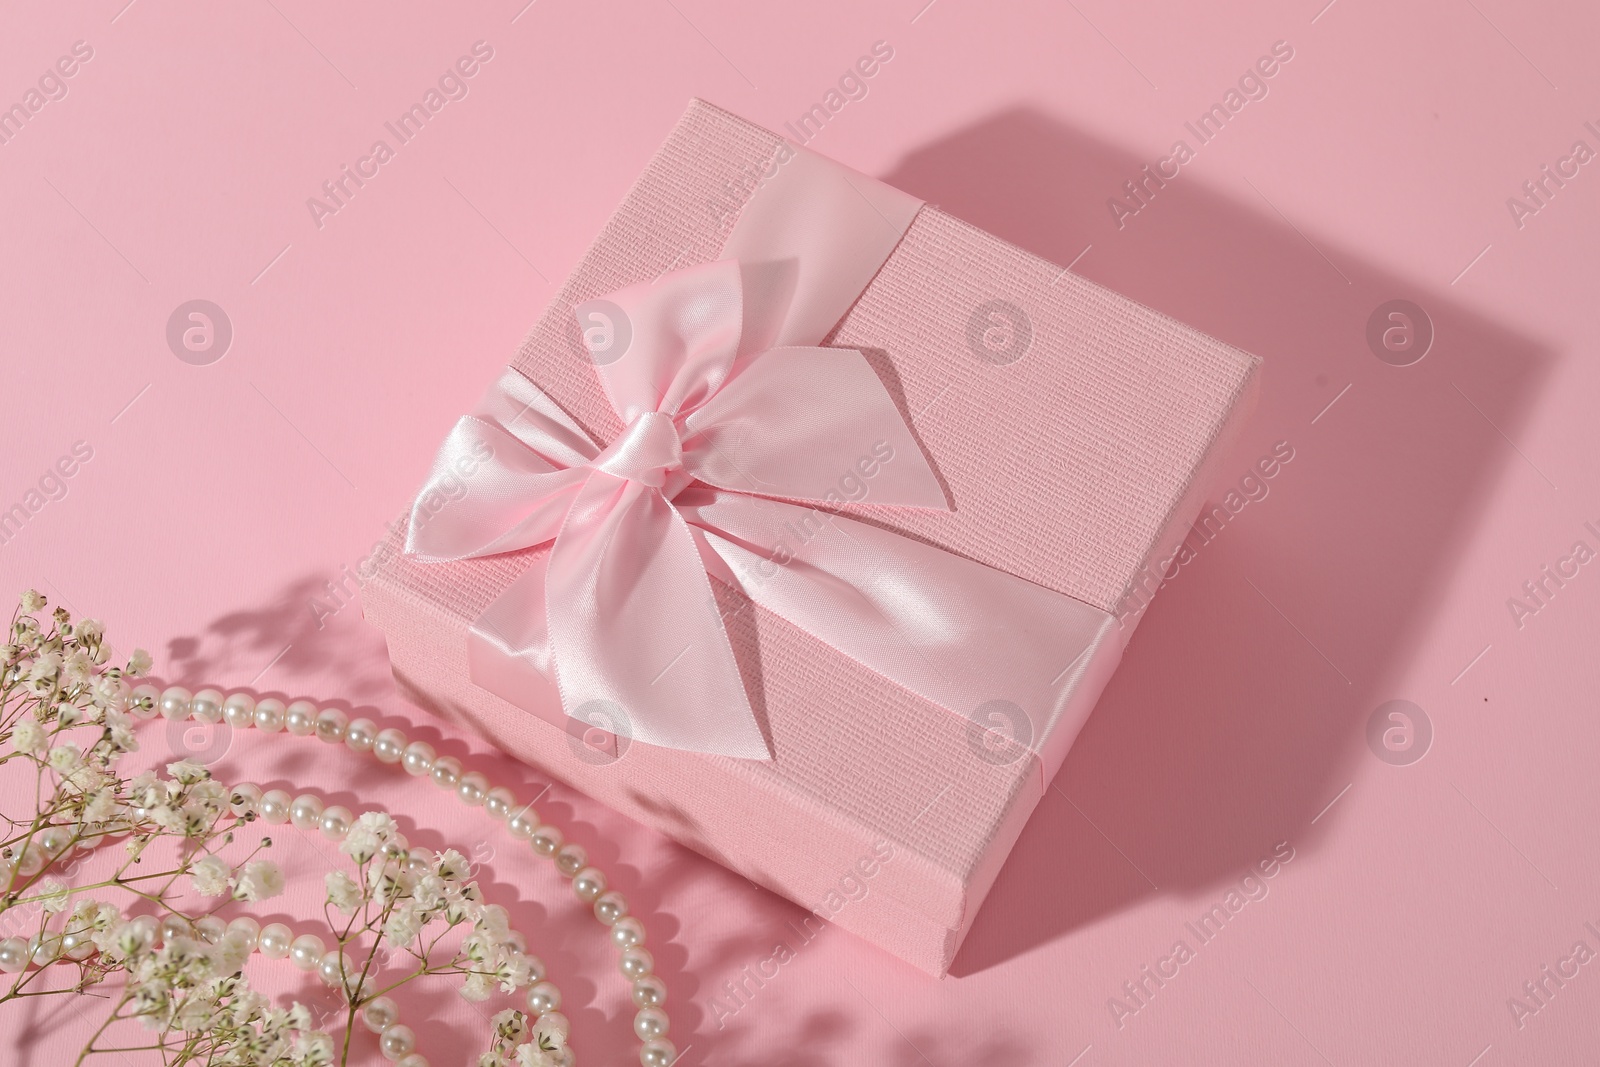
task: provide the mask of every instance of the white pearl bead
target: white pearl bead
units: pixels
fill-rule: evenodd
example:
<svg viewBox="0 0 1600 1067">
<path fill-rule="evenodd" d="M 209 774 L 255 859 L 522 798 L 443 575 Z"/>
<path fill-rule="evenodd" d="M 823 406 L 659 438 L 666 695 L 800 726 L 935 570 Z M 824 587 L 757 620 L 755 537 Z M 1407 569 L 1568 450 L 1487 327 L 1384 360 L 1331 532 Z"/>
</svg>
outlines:
<svg viewBox="0 0 1600 1067">
<path fill-rule="evenodd" d="M 632 985 L 632 1000 L 638 1008 L 659 1007 L 663 1005 L 667 996 L 666 984 L 656 975 L 647 975 L 634 981 Z"/>
<path fill-rule="evenodd" d="M 395 1061 L 412 1052 L 415 1047 L 415 1036 L 411 1028 L 397 1023 L 383 1031 L 379 1039 L 380 1052 L 387 1059 Z"/>
<path fill-rule="evenodd" d="M 264 821 L 270 824 L 281 824 L 287 822 L 290 816 L 290 807 L 293 800 L 286 791 L 279 789 L 274 789 L 263 793 L 259 806 L 260 813 Z"/>
<path fill-rule="evenodd" d="M 548 857 L 553 856 L 562 844 L 563 836 L 559 828 L 553 825 L 546 824 L 538 827 L 530 837 L 531 846 L 537 854 Z"/>
<path fill-rule="evenodd" d="M 223 703 L 223 718 L 233 729 L 246 729 L 253 726 L 256 703 L 253 697 L 247 693 L 240 692 L 229 695 Z"/>
<path fill-rule="evenodd" d="M 62 935 L 62 946 L 63 954 L 72 960 L 81 961 L 88 958 L 95 950 L 95 946 L 87 932 L 69 931 Z"/>
<path fill-rule="evenodd" d="M 504 787 L 495 787 L 488 790 L 485 799 L 485 810 L 490 817 L 499 820 L 507 820 L 516 804 L 515 795 L 508 789 Z"/>
<path fill-rule="evenodd" d="M 619 968 L 625 977 L 632 979 L 637 979 L 651 973 L 654 965 L 653 956 L 645 949 L 641 947 L 633 947 L 623 953 L 619 962 Z"/>
<path fill-rule="evenodd" d="M 288 955 L 292 964 L 299 969 L 308 972 L 317 969 L 327 949 L 321 938 L 314 934 L 306 934 L 295 938 L 290 947 Z"/>
<path fill-rule="evenodd" d="M 648 1041 L 664 1037 L 668 1032 L 670 1024 L 667 1014 L 656 1007 L 641 1009 L 636 1015 L 634 1022 L 634 1031 L 641 1041 Z"/>
<path fill-rule="evenodd" d="M 46 857 L 40 848 L 37 842 L 26 846 L 18 860 L 17 871 L 25 877 L 31 877 L 42 871 L 47 861 Z"/>
<path fill-rule="evenodd" d="M 255 709 L 254 717 L 256 726 L 266 732 L 278 732 L 283 729 L 285 720 L 285 706 L 283 702 L 274 698 L 267 698 L 258 702 Z"/>
<path fill-rule="evenodd" d="M 308 830 L 318 827 L 324 806 L 320 798 L 312 794 L 302 794 L 294 798 L 289 810 L 290 821 L 296 828 Z"/>
<path fill-rule="evenodd" d="M 323 836 L 335 841 L 342 841 L 349 831 L 355 818 L 349 809 L 340 805 L 333 805 L 324 809 L 321 815 L 319 824 Z"/>
<path fill-rule="evenodd" d="M 603 873 L 597 868 L 587 867 L 578 872 L 573 881 L 573 890 L 578 899 L 585 903 L 593 904 L 606 889 L 606 879 Z"/>
<path fill-rule="evenodd" d="M 178 686 L 167 687 L 160 697 L 160 712 L 163 717 L 169 720 L 182 720 L 187 719 L 190 713 L 191 692 L 186 688 Z"/>
<path fill-rule="evenodd" d="M 602 893 L 594 902 L 594 912 L 598 921 L 608 927 L 613 925 L 627 914 L 628 907 L 625 898 L 618 892 L 613 890 Z"/>
<path fill-rule="evenodd" d="M 353 752 L 364 753 L 371 750 L 378 734 L 377 726 L 369 719 L 362 717 L 349 722 L 345 730 L 345 743 Z"/>
<path fill-rule="evenodd" d="M 558 850 L 554 858 L 554 863 L 559 872 L 569 878 L 573 877 L 587 865 L 587 852 L 582 846 L 575 843 L 567 843 Z"/>
<path fill-rule="evenodd" d="M 380 731 L 374 739 L 372 750 L 374 756 L 382 762 L 388 764 L 398 763 L 404 753 L 407 743 L 406 735 L 398 729 L 389 728 Z"/>
<path fill-rule="evenodd" d="M 396 1062 L 396 1067 L 429 1067 L 429 1061 L 419 1053 L 413 1052 L 404 1056 Z"/>
<path fill-rule="evenodd" d="M 422 874 L 430 869 L 432 862 L 432 855 L 430 850 L 420 847 L 409 850 L 406 862 L 406 869 L 415 874 Z"/>
<path fill-rule="evenodd" d="M 320 740 L 327 743 L 342 743 L 345 739 L 345 734 L 349 719 L 342 710 L 335 708 L 325 708 L 316 716 L 315 733 Z"/>
<path fill-rule="evenodd" d="M 544 980 L 546 973 L 545 966 L 541 958 L 530 954 L 524 954 L 523 958 L 527 966 L 530 982 L 536 984 Z"/>
<path fill-rule="evenodd" d="M 161 919 L 159 928 L 163 943 L 169 943 L 180 937 L 191 937 L 193 933 L 193 925 L 187 918 L 174 914 L 170 914 Z"/>
<path fill-rule="evenodd" d="M 135 687 L 130 695 L 129 711 L 137 717 L 143 719 L 151 719 L 158 713 L 162 695 L 161 691 L 153 685 L 146 683 Z"/>
<path fill-rule="evenodd" d="M 250 951 L 255 951 L 258 946 L 261 932 L 261 927 L 258 921 L 251 917 L 241 915 L 229 922 L 227 928 L 227 936 L 240 938 L 248 947 Z"/>
<path fill-rule="evenodd" d="M 289 955 L 293 939 L 292 931 L 287 925 L 280 923 L 271 923 L 261 929 L 258 940 L 259 950 L 263 956 L 272 959 L 282 959 Z"/>
<path fill-rule="evenodd" d="M 284 722 L 287 732 L 296 736 L 307 736 L 315 732 L 318 710 L 313 702 L 303 700 L 298 700 L 289 704 L 284 713 Z"/>
<path fill-rule="evenodd" d="M 558 988 L 550 982 L 540 981 L 530 988 L 526 996 L 526 1002 L 530 1011 L 537 1015 L 542 1015 L 554 1011 L 559 1007 L 561 1000 Z"/>
<path fill-rule="evenodd" d="M 227 926 L 226 921 L 217 916 L 209 915 L 196 920 L 194 924 L 194 928 L 199 937 L 208 944 L 217 944 L 226 933 Z"/>
<path fill-rule="evenodd" d="M 24 969 L 27 965 L 30 955 L 27 943 L 19 937 L 9 937 L 0 941 L 0 969 L 8 973 L 17 973 Z"/>
<path fill-rule="evenodd" d="M 350 970 L 350 960 L 339 950 L 335 949 L 325 953 L 318 962 L 317 970 L 322 981 L 330 987 L 339 988 L 347 973 L 352 980 L 356 977 Z"/>
<path fill-rule="evenodd" d="M 641 1049 L 640 1060 L 642 1067 L 669 1067 L 675 1061 L 677 1052 L 673 1043 L 665 1039 L 656 1039 L 646 1043 Z"/>
<path fill-rule="evenodd" d="M 399 1010 L 395 1001 L 387 996 L 379 996 L 368 1002 L 361 1010 L 362 1022 L 371 1033 L 379 1033 L 396 1023 L 399 1017 Z"/>
<path fill-rule="evenodd" d="M 59 958 L 62 953 L 62 940 L 60 935 L 55 933 L 47 933 L 43 935 L 36 935 L 28 940 L 33 962 L 40 966 L 45 966 Z"/>
<path fill-rule="evenodd" d="M 64 826 L 56 825 L 51 825 L 36 835 L 34 842 L 44 857 L 56 857 L 67 849 L 72 840 L 72 832 Z"/>
<path fill-rule="evenodd" d="M 230 808 L 236 816 L 242 817 L 259 812 L 264 794 L 260 787 L 250 783 L 241 783 L 233 788 L 230 794 Z"/>
<path fill-rule="evenodd" d="M 206 688 L 195 693 L 190 702 L 190 710 L 192 718 L 202 723 L 215 724 L 221 720 L 224 696 L 220 691 L 212 688 Z"/>
<path fill-rule="evenodd" d="M 402 764 L 408 774 L 420 777 L 431 773 L 436 759 L 435 749 L 428 742 L 417 740 L 407 745 L 402 756 Z"/>
<path fill-rule="evenodd" d="M 435 761 L 430 774 L 432 781 L 442 788 L 452 790 L 458 787 L 462 773 L 462 766 L 458 760 L 449 756 L 440 756 Z"/>
<path fill-rule="evenodd" d="M 646 938 L 645 930 L 639 919 L 630 916 L 621 919 L 612 926 L 610 933 L 610 938 L 614 946 L 620 950 L 624 950 L 644 943 Z"/>
<path fill-rule="evenodd" d="M 511 813 L 507 821 L 507 828 L 512 837 L 519 839 L 526 839 L 530 838 L 539 825 L 538 815 L 534 808 L 530 805 Z"/>
<path fill-rule="evenodd" d="M 467 772 L 461 776 L 457 789 L 458 798 L 464 803 L 470 806 L 478 806 L 484 803 L 488 788 L 488 782 L 485 776 L 477 772 Z"/>
</svg>

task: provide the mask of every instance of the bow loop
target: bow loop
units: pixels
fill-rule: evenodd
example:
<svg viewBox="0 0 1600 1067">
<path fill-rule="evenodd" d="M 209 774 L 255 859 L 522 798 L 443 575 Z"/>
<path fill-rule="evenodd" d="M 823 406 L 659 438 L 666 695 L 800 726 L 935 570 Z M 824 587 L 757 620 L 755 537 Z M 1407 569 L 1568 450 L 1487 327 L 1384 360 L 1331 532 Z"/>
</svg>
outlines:
<svg viewBox="0 0 1600 1067">
<path fill-rule="evenodd" d="M 628 423 L 645 411 L 658 411 L 678 418 L 696 408 L 723 386 L 734 363 L 741 335 L 743 303 L 738 263 L 728 260 L 695 266 L 620 290 L 604 299 L 622 314 L 622 324 L 631 340 L 596 360 L 597 372 L 615 411 Z"/>
</svg>

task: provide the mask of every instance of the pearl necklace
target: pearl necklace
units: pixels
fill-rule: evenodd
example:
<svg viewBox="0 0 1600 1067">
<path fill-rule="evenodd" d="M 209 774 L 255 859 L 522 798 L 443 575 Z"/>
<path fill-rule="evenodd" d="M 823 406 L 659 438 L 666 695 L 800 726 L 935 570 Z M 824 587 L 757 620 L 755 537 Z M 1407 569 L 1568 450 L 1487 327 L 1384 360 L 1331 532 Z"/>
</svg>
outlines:
<svg viewBox="0 0 1600 1067">
<path fill-rule="evenodd" d="M 286 705 L 273 697 L 259 700 L 244 691 L 227 695 L 209 686 L 193 693 L 181 686 L 160 689 L 144 683 L 133 690 L 129 711 L 146 720 L 158 714 L 170 721 L 226 722 L 234 729 L 258 728 L 267 733 L 285 732 L 298 737 L 314 736 L 328 744 L 341 744 L 356 753 L 370 753 L 384 764 L 401 766 L 414 777 L 426 776 L 470 807 L 480 807 L 515 840 L 527 840 L 535 854 L 552 860 L 559 873 L 571 880 L 575 897 L 589 906 L 619 952 L 619 970 L 631 984 L 631 997 L 637 1010 L 632 1029 L 642 1043 L 639 1056 L 642 1067 L 670 1067 L 678 1052 L 666 1037 L 670 1021 L 662 1007 L 668 994 L 665 983 L 654 972 L 654 958 L 644 946 L 646 930 L 638 918 L 629 915 L 625 897 L 608 887 L 604 872 L 589 864 L 585 848 L 566 841 L 559 827 L 541 822 L 532 804 L 522 805 L 508 788 L 492 786 L 482 773 L 464 770 L 458 759 L 438 755 L 426 741 L 409 741 L 399 729 L 380 729 L 368 718 L 350 719 L 338 708 L 318 708 L 312 701 L 298 700 Z M 264 791 L 249 785 L 259 795 L 258 810 L 264 822 L 277 824 L 288 822 L 302 829 L 320 828 L 326 836 L 342 838 L 354 820 L 354 814 L 340 805 L 326 806 L 313 793 L 293 797 L 281 790 Z M 528 994 L 528 1006 L 537 1014 L 555 1010 L 560 996 L 535 1006 L 535 994 L 550 983 L 538 983 Z"/>
</svg>

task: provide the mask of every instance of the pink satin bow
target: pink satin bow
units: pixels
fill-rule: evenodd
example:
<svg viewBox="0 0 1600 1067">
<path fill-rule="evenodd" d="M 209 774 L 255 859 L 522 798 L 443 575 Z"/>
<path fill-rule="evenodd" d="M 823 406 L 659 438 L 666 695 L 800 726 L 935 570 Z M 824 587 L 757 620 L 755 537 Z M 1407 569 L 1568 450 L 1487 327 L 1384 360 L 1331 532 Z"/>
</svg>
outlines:
<svg viewBox="0 0 1600 1067">
<path fill-rule="evenodd" d="M 597 705 L 622 710 L 634 741 L 745 758 L 771 757 L 709 582 L 714 577 L 805 632 L 929 701 L 986 728 L 997 706 L 1013 719 L 1008 736 L 1039 752 L 1114 622 L 1109 614 L 1041 586 L 831 510 L 845 500 L 947 510 L 945 494 L 896 405 L 861 352 L 817 346 L 884 263 L 920 208 L 916 199 L 799 149 L 747 203 L 717 262 L 692 267 L 579 306 L 580 326 L 595 327 L 595 369 L 625 430 L 604 448 L 524 375 L 508 369 L 447 437 L 412 511 L 406 552 L 424 561 L 451 561 L 553 544 L 474 621 L 469 649 L 474 679 L 524 707 L 545 711 L 552 679 L 568 717 Z"/>
<path fill-rule="evenodd" d="M 630 347 L 596 369 L 626 430 L 601 449 L 540 389 L 509 369 L 446 439 L 413 513 L 406 551 L 426 561 L 445 561 L 508 552 L 555 541 L 547 557 L 510 587 L 479 622 L 510 655 L 553 675 L 568 713 L 595 700 L 612 701 L 627 711 L 636 741 L 747 758 L 771 756 L 754 715 L 709 582 L 708 571 L 783 618 L 912 690 L 964 716 L 999 697 L 1019 703 L 1042 731 L 1064 692 L 1067 669 L 1104 626 L 1105 614 L 1031 583 L 859 521 L 774 497 L 829 506 L 865 488 L 864 498 L 892 505 L 946 509 L 943 491 L 889 395 L 861 352 L 848 349 L 785 346 L 747 354 L 741 350 L 741 277 L 738 263 L 720 260 L 611 295 L 632 331 Z M 421 503 L 460 483 L 458 461 L 466 455 L 482 460 L 463 493 L 437 511 Z"/>
</svg>

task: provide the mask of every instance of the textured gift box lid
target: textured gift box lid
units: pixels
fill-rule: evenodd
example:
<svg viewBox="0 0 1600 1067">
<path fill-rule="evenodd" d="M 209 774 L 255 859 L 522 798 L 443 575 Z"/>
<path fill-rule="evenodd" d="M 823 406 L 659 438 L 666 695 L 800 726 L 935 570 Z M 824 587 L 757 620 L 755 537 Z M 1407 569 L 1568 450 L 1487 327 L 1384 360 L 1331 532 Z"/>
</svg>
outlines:
<svg viewBox="0 0 1600 1067">
<path fill-rule="evenodd" d="M 1074 275 L 928 206 L 827 343 L 866 351 L 956 503 L 952 514 L 854 504 L 843 511 L 1040 584 L 1112 613 L 1146 566 L 1185 529 L 1201 499 L 1202 474 L 1255 378 L 1255 358 Z M 1053 768 L 1030 756 L 1002 764 L 981 757 L 969 739 L 969 722 L 922 701 L 724 589 L 730 637 L 777 758 L 765 764 L 637 746 L 613 764 L 597 766 L 574 757 L 564 733 L 466 681 L 465 633 L 471 622 L 545 548 L 512 555 L 438 566 L 395 557 L 364 592 L 367 616 L 387 632 L 397 675 L 412 693 L 443 714 L 470 722 L 514 753 L 806 906 L 816 906 L 881 838 L 893 842 L 897 854 L 871 876 L 878 904 L 847 907 L 835 920 L 933 972 L 943 972 Z M 511 362 L 603 443 L 623 429 L 604 396 L 577 328 L 573 305 L 674 269 L 717 258 L 742 198 L 779 151 L 779 137 L 703 102 L 695 101 Z M 1032 336 L 1018 359 L 999 364 L 971 339 L 989 322 L 978 309 L 997 299 L 1020 311 Z"/>
</svg>

